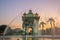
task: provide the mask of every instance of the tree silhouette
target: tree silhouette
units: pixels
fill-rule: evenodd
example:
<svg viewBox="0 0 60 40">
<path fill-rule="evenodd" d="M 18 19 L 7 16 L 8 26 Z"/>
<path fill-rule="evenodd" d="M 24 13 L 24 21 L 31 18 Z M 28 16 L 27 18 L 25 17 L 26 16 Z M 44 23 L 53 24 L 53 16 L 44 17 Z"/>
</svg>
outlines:
<svg viewBox="0 0 60 40">
<path fill-rule="evenodd" d="M 42 21 L 41 23 L 40 21 L 40 26 L 42 26 L 42 35 L 44 35 L 44 28 L 43 30 L 44 26 L 45 24 L 46 26 L 46 23 Z M 44 38 L 42 39 L 44 40 Z"/>
<path fill-rule="evenodd" d="M 3 35 L 4 31 L 7 26 L 8 25 L 1 25 L 0 28 L 0 35 Z"/>
<path fill-rule="evenodd" d="M 42 21 L 41 23 L 40 21 L 40 26 L 42 26 L 42 36 L 44 34 L 43 32 L 44 28 L 43 30 L 44 26 L 45 24 L 46 26 L 46 23 Z"/>
<path fill-rule="evenodd" d="M 47 22 L 50 22 L 51 28 L 51 30 L 54 26 L 55 29 L 55 21 L 52 17 L 50 18 L 49 18 Z M 53 30 L 52 29 L 52 31 L 53 31 Z"/>
<path fill-rule="evenodd" d="M 50 18 L 49 18 L 47 22 L 50 22 L 51 27 L 51 29 L 53 25 L 56 26 L 54 25 L 55 21 L 52 17 Z"/>
</svg>

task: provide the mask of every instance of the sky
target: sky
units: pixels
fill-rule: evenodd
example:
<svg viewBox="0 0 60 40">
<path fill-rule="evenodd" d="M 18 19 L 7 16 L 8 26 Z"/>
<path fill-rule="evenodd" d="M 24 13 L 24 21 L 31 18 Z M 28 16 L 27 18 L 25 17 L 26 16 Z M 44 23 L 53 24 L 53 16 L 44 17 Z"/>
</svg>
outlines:
<svg viewBox="0 0 60 40">
<path fill-rule="evenodd" d="M 19 19 L 20 17 L 20 26 L 22 23 L 22 16 L 24 12 L 29 12 L 27 11 L 31 9 L 33 12 L 34 13 L 38 12 L 36 13 L 38 13 L 41 18 L 42 16 L 42 20 L 43 20 L 50 17 L 54 17 L 59 19 L 60 18 L 59 14 L 60 16 L 60 0 L 0 0 L 0 25 L 5 24 L 9 24 L 16 16 L 20 14 Z"/>
</svg>

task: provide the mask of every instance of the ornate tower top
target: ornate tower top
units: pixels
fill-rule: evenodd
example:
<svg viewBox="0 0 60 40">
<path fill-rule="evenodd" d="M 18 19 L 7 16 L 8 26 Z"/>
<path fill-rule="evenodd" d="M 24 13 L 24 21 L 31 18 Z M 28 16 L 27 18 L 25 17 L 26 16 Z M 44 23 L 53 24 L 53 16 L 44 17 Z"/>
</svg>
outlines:
<svg viewBox="0 0 60 40">
<path fill-rule="evenodd" d="M 31 11 L 30 9 L 28 13 L 24 13 L 22 17 L 26 18 L 30 17 L 39 19 L 41 17 L 37 14 L 39 13 L 33 14 L 32 9 Z"/>
<path fill-rule="evenodd" d="M 33 14 L 31 9 L 30 11 L 29 9 L 29 14 Z"/>
</svg>

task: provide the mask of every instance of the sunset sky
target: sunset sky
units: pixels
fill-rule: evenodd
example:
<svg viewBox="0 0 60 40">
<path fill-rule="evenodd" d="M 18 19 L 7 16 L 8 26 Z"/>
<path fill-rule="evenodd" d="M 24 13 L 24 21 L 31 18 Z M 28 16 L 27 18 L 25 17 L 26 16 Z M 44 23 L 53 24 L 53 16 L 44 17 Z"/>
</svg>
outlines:
<svg viewBox="0 0 60 40">
<path fill-rule="evenodd" d="M 9 24 L 11 21 L 12 20 L 19 14 L 20 14 L 19 19 L 20 17 L 20 26 L 22 23 L 21 19 L 22 20 L 21 18 L 24 12 L 28 12 L 29 8 L 30 9 L 34 12 L 32 13 L 36 13 L 36 11 L 39 15 L 40 16 L 42 17 L 42 20 L 50 17 L 55 17 L 55 19 L 59 18 L 60 20 L 60 0 L 0 0 L 0 25 L 5 24 Z"/>
</svg>

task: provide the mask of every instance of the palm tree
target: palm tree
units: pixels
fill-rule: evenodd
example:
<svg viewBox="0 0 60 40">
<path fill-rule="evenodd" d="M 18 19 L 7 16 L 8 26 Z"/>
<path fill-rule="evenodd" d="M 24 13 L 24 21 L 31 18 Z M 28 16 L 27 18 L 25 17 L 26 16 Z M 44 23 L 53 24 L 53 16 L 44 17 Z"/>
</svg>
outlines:
<svg viewBox="0 0 60 40">
<path fill-rule="evenodd" d="M 43 29 L 44 30 L 43 28 L 45 27 L 43 26 L 46 25 L 46 23 L 42 21 L 41 23 L 40 21 L 40 26 L 42 26 L 42 36 L 44 33 Z M 44 38 L 42 39 L 44 40 Z"/>
<path fill-rule="evenodd" d="M 44 28 L 43 30 L 44 26 L 45 24 L 46 26 L 46 23 L 42 21 L 41 23 L 40 21 L 40 26 L 42 26 L 42 34 L 43 36 L 43 32 Z"/>
<path fill-rule="evenodd" d="M 52 17 L 50 18 L 49 18 L 47 22 L 50 22 L 51 28 L 52 30 L 52 27 L 55 27 L 55 21 Z"/>
<path fill-rule="evenodd" d="M 55 21 L 52 17 L 50 18 L 49 18 L 47 22 L 50 22 L 51 27 L 52 37 L 53 35 L 53 28 L 52 30 L 53 26 L 55 29 Z M 54 40 L 53 38 L 52 40 Z"/>
</svg>

